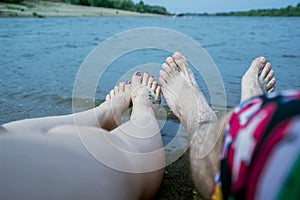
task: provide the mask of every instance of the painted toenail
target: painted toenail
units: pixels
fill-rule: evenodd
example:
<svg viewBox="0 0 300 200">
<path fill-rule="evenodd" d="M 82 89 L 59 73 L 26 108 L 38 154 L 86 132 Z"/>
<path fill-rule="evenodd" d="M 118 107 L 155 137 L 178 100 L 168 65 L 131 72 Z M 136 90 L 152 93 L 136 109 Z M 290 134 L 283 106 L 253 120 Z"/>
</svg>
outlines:
<svg viewBox="0 0 300 200">
<path fill-rule="evenodd" d="M 131 80 L 130 80 L 126 81 L 127 86 L 129 84 L 131 84 Z"/>
<path fill-rule="evenodd" d="M 141 76 L 142 75 L 141 72 L 136 72 L 135 76 L 136 75 L 137 76 Z"/>
</svg>

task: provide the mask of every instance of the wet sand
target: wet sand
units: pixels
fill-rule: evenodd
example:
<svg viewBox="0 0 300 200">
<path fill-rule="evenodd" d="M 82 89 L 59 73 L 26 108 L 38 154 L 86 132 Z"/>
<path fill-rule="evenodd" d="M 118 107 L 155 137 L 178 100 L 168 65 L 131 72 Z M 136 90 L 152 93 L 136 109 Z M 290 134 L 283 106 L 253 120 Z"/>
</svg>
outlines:
<svg viewBox="0 0 300 200">
<path fill-rule="evenodd" d="M 165 168 L 165 172 L 163 181 L 161 186 L 156 195 L 155 200 L 200 200 L 202 199 L 200 195 L 197 191 L 192 180 L 192 176 L 190 167 L 189 162 L 189 152 L 184 153 L 179 159 L 170 165 Z"/>
</svg>

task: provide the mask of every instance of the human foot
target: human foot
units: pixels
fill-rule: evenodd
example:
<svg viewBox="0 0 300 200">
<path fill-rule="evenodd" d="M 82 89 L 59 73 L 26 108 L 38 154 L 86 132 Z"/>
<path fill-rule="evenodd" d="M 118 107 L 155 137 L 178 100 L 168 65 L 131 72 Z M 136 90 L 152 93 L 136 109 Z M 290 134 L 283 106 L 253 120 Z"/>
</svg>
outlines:
<svg viewBox="0 0 300 200">
<path fill-rule="evenodd" d="M 121 115 L 128 109 L 131 104 L 131 81 L 127 81 L 125 84 L 125 82 L 121 82 L 120 84 L 115 86 L 106 97 L 106 101 L 96 108 L 96 113 L 100 114 L 98 116 L 100 127 L 109 131 L 114 129 L 115 128 L 120 125 L 121 119 Z"/>
<path fill-rule="evenodd" d="M 138 116 L 146 114 L 154 117 L 161 100 L 160 98 L 160 94 L 161 90 L 154 78 L 147 73 L 141 74 L 140 72 L 136 72 L 133 76 L 132 78 L 132 82 L 131 97 L 133 104 L 133 108 L 131 116 L 131 119 L 135 119 Z"/>
<path fill-rule="evenodd" d="M 172 57 L 168 57 L 162 67 L 159 80 L 162 86 L 163 95 L 168 105 L 172 111 L 179 119 L 183 124 L 188 132 L 193 133 L 197 128 L 199 124 L 216 120 L 217 118 L 215 114 L 211 109 L 202 93 L 200 91 L 196 81 L 192 72 L 188 65 L 186 58 L 180 53 L 176 52 Z"/>
<path fill-rule="evenodd" d="M 276 78 L 274 76 L 274 71 L 272 69 L 271 63 L 267 62 L 260 74 L 259 77 L 260 82 L 262 85 L 265 92 L 270 93 L 274 91 L 275 90 Z"/>
<path fill-rule="evenodd" d="M 241 84 L 242 88 L 241 95 L 241 102 L 256 96 L 262 95 L 266 93 L 270 93 L 274 91 L 275 90 L 275 86 L 276 80 L 274 76 L 274 72 L 271 68 L 271 64 L 265 60 L 267 59 L 263 57 L 258 57 L 252 61 L 252 64 L 242 78 Z"/>
</svg>

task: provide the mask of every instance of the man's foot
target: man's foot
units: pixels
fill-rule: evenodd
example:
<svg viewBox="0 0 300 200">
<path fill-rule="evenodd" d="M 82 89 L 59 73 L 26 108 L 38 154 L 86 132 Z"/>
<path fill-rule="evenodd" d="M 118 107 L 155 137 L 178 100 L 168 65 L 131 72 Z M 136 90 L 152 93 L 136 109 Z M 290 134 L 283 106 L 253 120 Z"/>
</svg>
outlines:
<svg viewBox="0 0 300 200">
<path fill-rule="evenodd" d="M 160 98 L 160 94 L 161 90 L 154 78 L 147 73 L 141 74 L 140 72 L 136 72 L 133 76 L 132 78 L 132 82 L 131 97 L 133 104 L 133 108 L 131 116 L 131 119 L 135 119 L 138 116 L 144 115 L 146 114 L 154 117 L 157 110 L 157 107 L 160 103 L 161 99 Z"/>
<path fill-rule="evenodd" d="M 252 61 L 252 63 L 248 70 L 244 75 L 242 78 L 241 84 L 242 88 L 241 93 L 241 102 L 256 96 L 262 95 L 266 93 L 270 93 L 274 91 L 275 90 L 275 86 L 276 80 L 274 76 L 274 72 L 271 68 L 271 64 L 265 60 L 267 59 L 263 57 L 258 57 Z"/>
<path fill-rule="evenodd" d="M 215 114 L 211 109 L 208 104 L 203 95 L 200 91 L 196 81 L 192 72 L 188 65 L 186 58 L 180 53 L 175 52 L 172 57 L 168 57 L 162 67 L 159 80 L 162 86 L 162 91 L 168 105 L 172 111 L 179 119 L 183 124 L 188 132 L 192 132 L 196 129 L 199 124 L 216 120 L 217 118 Z"/>
<path fill-rule="evenodd" d="M 127 81 L 126 83 L 122 82 L 118 85 L 114 87 L 106 97 L 106 101 L 96 108 L 96 116 L 98 112 L 99 113 L 98 120 L 99 118 L 100 127 L 109 131 L 110 131 L 114 129 L 120 125 L 121 119 L 121 115 L 128 109 L 131 104 L 131 81 Z"/>
</svg>

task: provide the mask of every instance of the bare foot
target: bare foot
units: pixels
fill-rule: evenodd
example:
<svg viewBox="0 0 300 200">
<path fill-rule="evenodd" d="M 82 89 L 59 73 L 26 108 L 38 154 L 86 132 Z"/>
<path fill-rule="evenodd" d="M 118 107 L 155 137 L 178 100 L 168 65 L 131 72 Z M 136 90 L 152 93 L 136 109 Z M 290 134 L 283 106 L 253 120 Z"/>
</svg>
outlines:
<svg viewBox="0 0 300 200">
<path fill-rule="evenodd" d="M 276 78 L 274 76 L 274 71 L 272 69 L 271 63 L 267 62 L 260 74 L 259 77 L 260 82 L 262 85 L 265 92 L 270 93 L 274 91 L 275 90 Z"/>
<path fill-rule="evenodd" d="M 171 109 L 173 113 L 177 116 L 184 126 L 189 133 L 194 133 L 197 128 L 199 124 L 212 121 L 217 120 L 215 113 L 210 108 L 203 95 L 200 91 L 196 81 L 192 72 L 188 65 L 186 58 L 180 53 L 175 52 L 172 57 L 168 57 L 162 67 L 159 80 L 162 86 L 162 91 L 168 105 Z"/>
<path fill-rule="evenodd" d="M 256 96 L 262 95 L 268 92 L 269 93 L 274 91 L 275 90 L 275 86 L 276 80 L 274 76 L 274 72 L 271 68 L 271 64 L 268 62 L 266 62 L 266 58 L 262 57 L 258 57 L 252 61 L 252 63 L 248 70 L 244 75 L 242 78 L 241 87 L 242 85 L 241 96 L 241 102 Z"/>
<path fill-rule="evenodd" d="M 100 127 L 109 131 L 114 129 L 120 125 L 121 119 L 121 115 L 128 109 L 131 104 L 131 80 L 126 83 L 122 82 L 118 85 L 114 87 L 106 97 L 106 101 L 96 108 L 96 115 L 99 114 L 98 117 L 100 125 Z"/>
<path fill-rule="evenodd" d="M 149 116 L 155 116 L 155 114 L 157 110 L 157 105 L 159 105 L 161 100 L 160 98 L 160 94 L 161 90 L 160 87 L 153 77 L 151 77 L 148 73 L 144 73 L 143 75 L 139 72 L 137 72 L 133 75 L 132 80 L 132 85 L 131 96 L 133 104 L 133 108 L 131 116 L 131 119 L 135 119 L 138 116 L 147 114 Z"/>
</svg>

